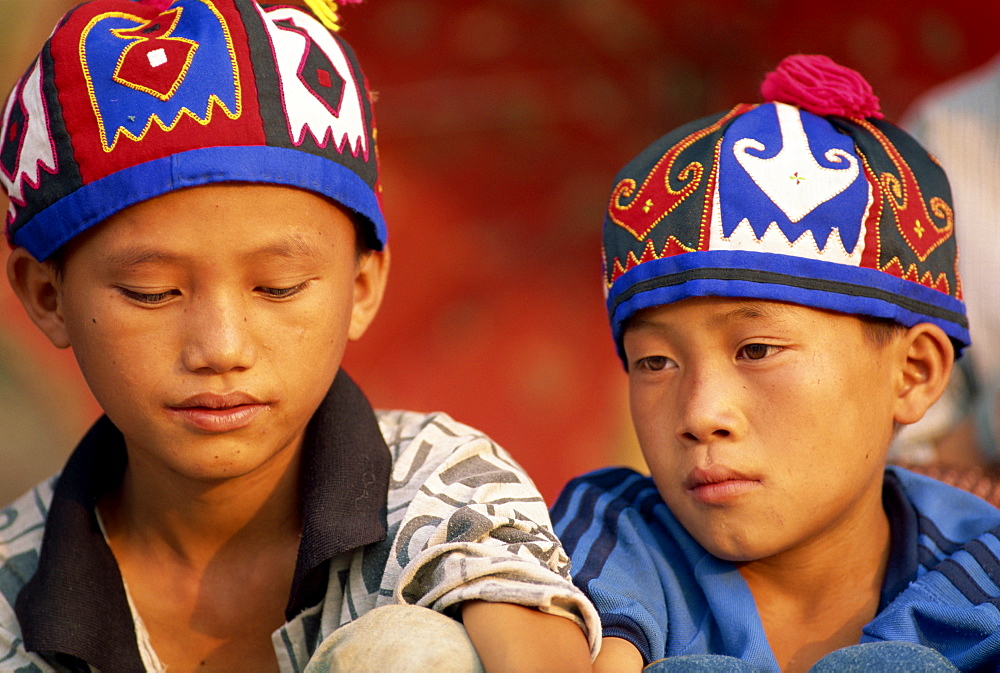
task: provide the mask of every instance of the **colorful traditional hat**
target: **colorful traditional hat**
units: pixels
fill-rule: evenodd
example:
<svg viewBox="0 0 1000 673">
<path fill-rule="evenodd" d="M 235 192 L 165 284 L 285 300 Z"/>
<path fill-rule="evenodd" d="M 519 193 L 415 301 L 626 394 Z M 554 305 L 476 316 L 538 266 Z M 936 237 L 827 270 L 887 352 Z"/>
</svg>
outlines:
<svg viewBox="0 0 1000 673">
<path fill-rule="evenodd" d="M 179 188 L 225 181 L 273 183 L 303 188 L 331 198 L 357 214 L 369 227 L 369 245 L 379 250 L 386 241 L 386 230 L 377 195 L 378 177 L 372 111 L 361 69 L 349 45 L 305 10 L 286 6 L 263 8 L 251 0 L 95 0 L 76 7 L 65 15 L 26 74 L 17 82 L 4 107 L 0 132 L 0 179 L 11 200 L 5 224 L 8 240 L 43 260 L 76 235 L 127 206 Z"/>
<path fill-rule="evenodd" d="M 604 222 L 603 245 L 607 303 L 613 334 L 621 356 L 624 324 L 638 310 L 697 296 L 740 297 L 784 301 L 828 310 L 891 319 L 907 327 L 925 321 L 941 326 L 959 350 L 970 342 L 961 295 L 950 188 L 942 168 L 912 137 L 883 119 L 869 84 L 857 73 L 819 55 L 787 57 L 761 85 L 766 104 L 736 106 L 732 110 L 687 124 L 655 142 L 618 173 Z"/>
</svg>

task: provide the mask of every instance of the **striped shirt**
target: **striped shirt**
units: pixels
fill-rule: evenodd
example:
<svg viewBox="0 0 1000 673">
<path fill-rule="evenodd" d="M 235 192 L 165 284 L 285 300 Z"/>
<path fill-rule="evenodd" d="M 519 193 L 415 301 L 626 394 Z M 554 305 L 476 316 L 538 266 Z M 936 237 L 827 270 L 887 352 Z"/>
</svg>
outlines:
<svg viewBox="0 0 1000 673">
<path fill-rule="evenodd" d="M 571 481 L 552 508 L 554 526 L 572 560 L 574 581 L 594 602 L 600 614 L 605 637 L 620 637 L 634 644 L 646 662 L 686 654 L 720 654 L 734 656 L 765 671 L 779 671 L 751 592 L 734 564 L 712 556 L 691 537 L 666 506 L 651 479 L 629 469 L 613 468 L 594 472 Z M 890 556 L 877 617 L 865 627 L 862 642 L 885 640 L 919 643 L 939 651 L 962 670 L 998 669 L 1000 654 L 1000 511 L 979 498 L 927 477 L 890 466 L 887 470 L 883 499 L 890 522 L 892 538 Z"/>
<path fill-rule="evenodd" d="M 546 505 L 529 478 L 504 450 L 480 433 L 440 413 L 375 412 L 346 375 L 341 372 L 310 425 L 303 447 L 303 532 L 284 625 L 271 637 L 282 672 L 300 672 L 318 645 L 330 632 L 379 606 L 403 602 L 446 611 L 472 599 L 515 603 L 570 618 L 588 633 L 593 652 L 600 644 L 599 620 L 593 607 L 568 578 L 568 558 L 551 529 Z M 82 440 L 60 476 L 41 484 L 0 513 L 0 671 L 163 671 L 102 534 L 93 503 L 120 484 L 126 461 L 124 440 L 105 417 Z"/>
</svg>

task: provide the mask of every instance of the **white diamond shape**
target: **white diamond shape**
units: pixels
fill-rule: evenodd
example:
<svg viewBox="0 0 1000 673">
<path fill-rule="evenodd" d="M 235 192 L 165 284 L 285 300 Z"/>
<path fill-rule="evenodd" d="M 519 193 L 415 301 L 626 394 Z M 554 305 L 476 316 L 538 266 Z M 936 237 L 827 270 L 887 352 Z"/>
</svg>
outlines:
<svg viewBox="0 0 1000 673">
<path fill-rule="evenodd" d="M 149 62 L 152 67 L 155 68 L 164 64 L 167 62 L 167 57 L 163 48 L 159 48 L 148 53 L 147 56 Z"/>
</svg>

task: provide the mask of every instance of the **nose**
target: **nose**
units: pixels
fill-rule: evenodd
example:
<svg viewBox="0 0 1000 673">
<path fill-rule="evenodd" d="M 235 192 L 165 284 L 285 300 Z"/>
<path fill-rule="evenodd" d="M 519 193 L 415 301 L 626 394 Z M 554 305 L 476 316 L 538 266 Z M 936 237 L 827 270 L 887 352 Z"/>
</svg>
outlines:
<svg viewBox="0 0 1000 673">
<path fill-rule="evenodd" d="M 186 308 L 183 339 L 182 362 L 186 370 L 194 372 L 221 373 L 247 369 L 255 364 L 256 352 L 251 338 L 248 308 L 241 299 L 220 294 L 216 296 L 195 296 Z"/>
<path fill-rule="evenodd" d="M 683 395 L 676 433 L 683 444 L 705 444 L 728 439 L 740 439 L 746 431 L 746 420 L 741 409 L 741 399 L 745 390 L 737 376 L 728 373 L 719 368 L 688 372 Z"/>
</svg>

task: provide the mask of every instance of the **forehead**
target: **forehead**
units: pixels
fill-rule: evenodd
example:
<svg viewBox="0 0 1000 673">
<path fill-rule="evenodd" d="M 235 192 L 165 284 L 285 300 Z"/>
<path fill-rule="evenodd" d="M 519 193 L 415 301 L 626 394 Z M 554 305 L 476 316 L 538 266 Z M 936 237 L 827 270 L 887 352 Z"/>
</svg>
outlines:
<svg viewBox="0 0 1000 673">
<path fill-rule="evenodd" d="M 219 262 L 275 256 L 293 259 L 322 258 L 347 245 L 354 251 L 354 224 L 343 209 L 328 199 L 297 188 L 262 184 L 225 183 L 194 187 L 171 192 L 128 207 L 81 235 L 68 246 L 68 256 L 84 255 L 102 266 L 134 267 L 157 262 L 206 260 Z"/>
<path fill-rule="evenodd" d="M 820 333 L 861 332 L 861 320 L 855 316 L 779 301 L 722 297 L 693 297 L 669 304 L 646 308 L 635 313 L 628 321 L 625 332 L 626 337 L 631 333 L 646 331 L 677 333 L 693 331 L 723 331 L 737 327 L 756 325 L 777 329 Z"/>
</svg>

